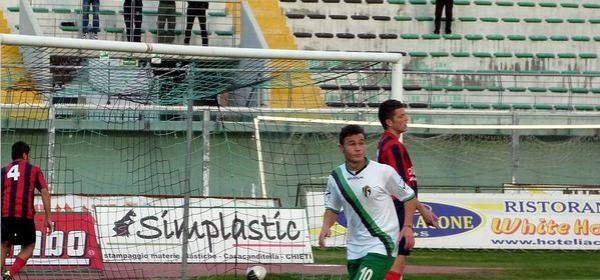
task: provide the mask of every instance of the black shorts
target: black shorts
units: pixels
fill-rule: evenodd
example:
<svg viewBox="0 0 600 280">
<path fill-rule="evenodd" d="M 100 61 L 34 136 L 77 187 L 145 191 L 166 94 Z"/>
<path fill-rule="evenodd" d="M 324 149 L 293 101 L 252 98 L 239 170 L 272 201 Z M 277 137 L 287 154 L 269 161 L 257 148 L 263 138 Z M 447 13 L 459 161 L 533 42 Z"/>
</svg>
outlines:
<svg viewBox="0 0 600 280">
<path fill-rule="evenodd" d="M 9 241 L 14 245 L 28 245 L 34 243 L 36 239 L 36 235 L 35 224 L 33 219 L 18 218 L 1 218 L 1 242 L 3 243 Z"/>
<path fill-rule="evenodd" d="M 397 199 L 393 199 L 394 204 L 396 209 L 396 213 L 397 213 L 400 230 L 402 230 L 402 228 L 404 224 L 404 202 L 401 201 Z M 404 248 L 405 244 L 405 240 L 404 238 L 400 240 L 398 250 L 398 255 L 408 256 L 412 252 L 409 250 Z"/>
</svg>

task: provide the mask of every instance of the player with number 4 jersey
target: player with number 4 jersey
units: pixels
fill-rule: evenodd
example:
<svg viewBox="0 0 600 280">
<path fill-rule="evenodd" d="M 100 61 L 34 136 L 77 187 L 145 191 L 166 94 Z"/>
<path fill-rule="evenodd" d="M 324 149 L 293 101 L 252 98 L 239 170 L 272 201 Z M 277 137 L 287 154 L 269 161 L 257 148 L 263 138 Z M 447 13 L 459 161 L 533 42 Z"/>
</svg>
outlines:
<svg viewBox="0 0 600 280">
<path fill-rule="evenodd" d="M 2 280 L 12 279 L 27 262 L 32 255 L 34 250 L 36 237 L 34 219 L 34 190 L 37 189 L 41 194 L 45 212 L 44 224 L 48 231 L 52 231 L 52 226 L 50 210 L 50 195 L 42 172 L 40 168 L 29 163 L 29 156 L 30 148 L 25 142 L 19 141 L 12 145 L 12 161 L 1 169 L 1 199 L 2 205 L 1 216 L 1 233 L 2 251 L 1 255 L 2 275 Z M 22 247 L 11 268 L 7 270 L 4 269 L 5 261 L 13 245 L 21 245 Z"/>
<path fill-rule="evenodd" d="M 396 210 L 392 200 L 393 196 L 404 201 L 405 213 L 409 218 L 413 216 L 418 202 L 413 191 L 392 167 L 369 160 L 365 156 L 366 152 L 365 135 L 362 127 L 355 125 L 348 125 L 343 128 L 340 134 L 340 149 L 344 155 L 346 162 L 333 170 L 328 179 L 325 201 L 325 210 L 323 226 L 319 238 L 320 247 L 325 247 L 325 238 L 330 235 L 330 229 L 336 220 L 338 213 L 344 210 L 348 222 L 347 249 L 348 268 L 350 280 L 382 280 L 392 265 L 396 256 L 399 238 L 404 238 L 406 242 L 405 246 L 409 249 L 414 246 L 414 235 L 411 224 L 399 225 Z"/>
</svg>

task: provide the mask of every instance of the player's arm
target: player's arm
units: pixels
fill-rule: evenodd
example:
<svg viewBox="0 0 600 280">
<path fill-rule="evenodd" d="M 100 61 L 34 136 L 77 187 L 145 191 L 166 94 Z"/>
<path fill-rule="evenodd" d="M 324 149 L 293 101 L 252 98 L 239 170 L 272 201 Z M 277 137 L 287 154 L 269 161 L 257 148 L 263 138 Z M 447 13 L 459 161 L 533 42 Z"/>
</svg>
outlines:
<svg viewBox="0 0 600 280">
<path fill-rule="evenodd" d="M 421 214 L 426 224 L 437 228 L 438 226 L 438 218 L 436 214 L 432 211 L 426 207 L 419 201 L 417 205 L 417 209 Z"/>
<path fill-rule="evenodd" d="M 323 248 L 325 247 L 325 238 L 329 237 L 331 234 L 331 228 L 334 224 L 337 218 L 337 213 L 330 209 L 326 209 L 324 216 L 323 224 L 319 237 L 319 245 L 322 249 Z"/>
<path fill-rule="evenodd" d="M 412 249 L 415 244 L 413 228 L 412 221 L 416 210 L 417 204 L 421 204 L 415 196 L 410 199 L 404 201 L 404 223 L 401 227 L 400 234 L 400 239 L 405 238 L 405 249 Z"/>
<path fill-rule="evenodd" d="M 50 194 L 47 188 L 45 188 L 40 191 L 41 193 L 42 201 L 44 208 L 45 215 L 44 224 L 47 229 L 47 232 L 52 232 L 53 230 L 52 226 L 51 211 L 51 202 Z"/>
<path fill-rule="evenodd" d="M 325 211 L 323 219 L 323 225 L 319 237 L 319 245 L 321 248 L 325 248 L 325 239 L 331 235 L 331 228 L 334 224 L 337 218 L 337 213 L 339 213 L 341 209 L 342 205 L 341 197 L 338 191 L 337 183 L 335 181 L 332 176 L 329 176 L 327 185 L 327 189 L 325 195 Z"/>
</svg>

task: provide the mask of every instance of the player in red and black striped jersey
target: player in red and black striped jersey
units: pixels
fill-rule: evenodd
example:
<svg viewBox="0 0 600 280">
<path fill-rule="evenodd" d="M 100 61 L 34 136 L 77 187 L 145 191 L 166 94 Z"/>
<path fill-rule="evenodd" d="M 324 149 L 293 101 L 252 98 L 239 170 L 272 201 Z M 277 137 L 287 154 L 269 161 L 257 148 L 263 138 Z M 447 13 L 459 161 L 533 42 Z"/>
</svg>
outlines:
<svg viewBox="0 0 600 280">
<path fill-rule="evenodd" d="M 407 105 L 397 100 L 390 99 L 380 104 L 378 115 L 380 121 L 385 131 L 382 136 L 378 144 L 377 159 L 378 162 L 392 166 L 404 180 L 406 184 L 412 188 L 416 195 L 418 194 L 417 189 L 417 182 L 414 167 L 405 146 L 399 139 L 400 135 L 407 130 L 407 125 L 409 119 L 405 109 Z M 386 276 L 384 280 L 397 280 L 402 279 L 402 274 L 405 268 L 406 256 L 410 255 L 410 251 L 404 248 L 404 238 L 400 242 L 398 255 L 392 267 Z M 418 203 L 417 208 L 427 224 L 437 227 L 437 216 L 422 204 Z M 412 221 L 404 221 L 404 207 L 402 201 L 394 199 L 398 218 L 401 226 L 408 226 L 412 227 Z"/>
<path fill-rule="evenodd" d="M 27 262 L 32 255 L 34 250 L 36 237 L 34 219 L 34 189 L 37 189 L 41 194 L 45 212 L 44 226 L 50 231 L 52 231 L 52 224 L 50 210 L 50 196 L 44 176 L 40 168 L 29 163 L 29 158 L 30 147 L 24 142 L 20 141 L 13 144 L 12 149 L 12 161 L 1 169 L 1 180 L 2 184 L 1 189 L 1 233 L 2 251 L 1 255 L 2 273 L 3 280 L 12 279 Z M 22 245 L 21 249 L 13 264 L 9 270 L 4 269 L 5 261 L 13 245 Z"/>
</svg>

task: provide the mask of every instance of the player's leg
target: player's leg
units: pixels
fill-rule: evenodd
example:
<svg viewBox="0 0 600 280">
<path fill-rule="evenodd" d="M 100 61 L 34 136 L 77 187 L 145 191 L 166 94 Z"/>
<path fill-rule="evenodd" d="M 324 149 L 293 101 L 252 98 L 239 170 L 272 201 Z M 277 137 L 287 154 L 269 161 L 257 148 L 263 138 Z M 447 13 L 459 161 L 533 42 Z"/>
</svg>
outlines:
<svg viewBox="0 0 600 280">
<path fill-rule="evenodd" d="M 12 238 L 10 238 L 14 236 L 14 229 L 16 228 L 12 223 L 12 219 L 2 218 L 1 235 L 1 255 L 0 253 L 1 258 L 0 262 L 1 266 L 0 272 L 4 273 L 6 259 L 8 258 L 12 245 Z"/>
<path fill-rule="evenodd" d="M 35 246 L 36 233 L 35 232 L 35 225 L 33 219 L 22 219 L 18 222 L 20 225 L 17 230 L 15 239 L 13 244 L 17 245 L 21 245 L 21 250 L 12 265 L 9 271 L 10 272 L 10 276 L 14 277 L 26 264 L 29 259 L 33 254 Z"/>
<path fill-rule="evenodd" d="M 360 264 L 356 271 L 354 275 L 350 275 L 350 280 L 383 280 L 388 272 L 394 261 L 394 257 L 389 256 L 380 254 L 373 253 L 369 253 L 364 257 L 360 259 Z"/>
<path fill-rule="evenodd" d="M 349 275 L 349 279 L 354 279 L 354 278 L 357 274 L 358 273 L 361 262 L 361 259 L 358 259 L 354 260 L 348 260 L 347 267 L 347 268 Z"/>
<path fill-rule="evenodd" d="M 386 276 L 385 280 L 398 280 L 402 279 L 402 275 L 404 271 L 406 263 L 406 256 L 410 255 L 410 250 L 407 250 L 404 248 L 405 244 L 405 240 L 403 239 L 399 241 L 398 252 L 398 256 L 395 260 L 390 270 Z M 398 218 L 399 226 L 402 226 L 404 223 L 404 206 L 403 202 L 396 199 L 394 199 L 394 204 Z"/>
</svg>

